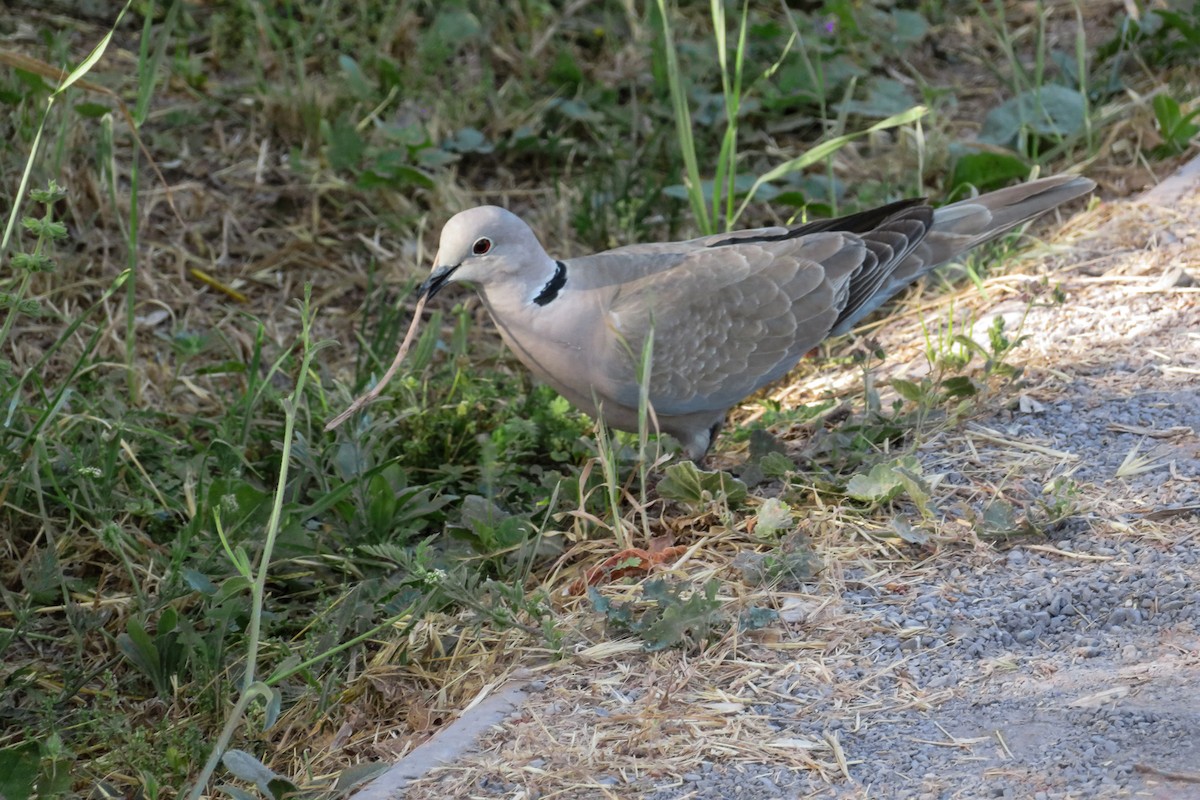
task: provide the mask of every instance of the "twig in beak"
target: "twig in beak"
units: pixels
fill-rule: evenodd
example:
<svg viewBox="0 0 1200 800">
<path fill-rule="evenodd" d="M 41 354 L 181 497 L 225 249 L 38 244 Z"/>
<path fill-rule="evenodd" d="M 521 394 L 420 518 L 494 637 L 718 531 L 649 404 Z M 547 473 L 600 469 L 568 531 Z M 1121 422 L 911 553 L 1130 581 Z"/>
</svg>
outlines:
<svg viewBox="0 0 1200 800">
<path fill-rule="evenodd" d="M 350 406 L 327 423 L 324 428 L 325 431 L 330 431 L 338 427 L 357 411 L 376 399 L 396 372 L 401 362 L 406 355 L 414 337 L 423 309 L 428 298 L 427 294 L 423 292 L 419 298 L 415 308 L 412 323 L 391 365 L 377 384 L 372 388 L 354 400 Z"/>
</svg>

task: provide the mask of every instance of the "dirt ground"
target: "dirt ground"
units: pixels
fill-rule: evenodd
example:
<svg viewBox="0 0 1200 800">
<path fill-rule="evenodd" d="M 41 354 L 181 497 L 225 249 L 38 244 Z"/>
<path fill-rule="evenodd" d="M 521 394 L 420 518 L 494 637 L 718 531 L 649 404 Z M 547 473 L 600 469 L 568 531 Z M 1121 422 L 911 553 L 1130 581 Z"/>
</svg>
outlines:
<svg viewBox="0 0 1200 800">
<path fill-rule="evenodd" d="M 838 527 L 836 511 L 810 521 L 809 535 L 826 568 L 811 584 L 770 594 L 781 624 L 692 658 L 678 652 L 644 653 L 637 642 L 601 641 L 554 665 L 535 665 L 491 686 L 487 699 L 358 795 L 365 800 L 406 797 L 607 798 L 833 797 L 1200 798 L 1200 338 L 1200 161 L 1137 200 L 1102 204 L 1069 221 L 1021 271 L 990 283 L 978 330 L 995 314 L 1022 315 L 1021 285 L 1046 274 L 1066 292 L 1066 304 L 1032 308 L 1023 326 L 1030 338 L 1012 358 L 1025 369 L 1026 387 L 1015 401 L 988 415 L 930 436 L 918 450 L 927 475 L 936 475 L 939 507 L 971 509 L 997 496 L 1026 511 L 1054 500 L 1071 503 L 1071 512 L 1046 535 L 997 544 L 981 541 L 916 551 Z M 915 314 L 902 313 L 877 335 L 890 356 L 879 376 L 920 374 L 921 325 Z M 822 382 L 862 379 L 849 369 L 781 390 L 780 396 L 816 396 Z"/>
</svg>

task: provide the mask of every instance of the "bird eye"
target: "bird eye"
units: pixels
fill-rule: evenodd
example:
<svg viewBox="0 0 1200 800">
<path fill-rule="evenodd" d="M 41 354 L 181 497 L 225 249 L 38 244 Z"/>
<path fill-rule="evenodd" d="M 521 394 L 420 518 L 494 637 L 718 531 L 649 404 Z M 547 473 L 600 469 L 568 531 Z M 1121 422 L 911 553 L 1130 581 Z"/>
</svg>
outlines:
<svg viewBox="0 0 1200 800">
<path fill-rule="evenodd" d="M 489 252 L 492 246 L 492 241 L 486 237 L 481 237 L 475 241 L 472 247 L 472 251 L 474 255 L 479 256 L 483 255 Z"/>
</svg>

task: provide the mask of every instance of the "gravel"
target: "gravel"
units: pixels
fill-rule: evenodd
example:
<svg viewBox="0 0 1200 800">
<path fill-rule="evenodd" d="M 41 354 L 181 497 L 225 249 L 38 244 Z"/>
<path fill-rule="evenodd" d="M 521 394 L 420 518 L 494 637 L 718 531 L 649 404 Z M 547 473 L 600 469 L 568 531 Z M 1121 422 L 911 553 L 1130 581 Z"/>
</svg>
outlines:
<svg viewBox="0 0 1200 800">
<path fill-rule="evenodd" d="M 779 722 L 782 734 L 821 740 L 836 735 L 849 763 L 849 779 L 832 786 L 809 771 L 782 772 L 767 766 L 718 767 L 705 776 L 685 775 L 679 783 L 640 795 L 650 799 L 735 797 L 739 786 L 762 786 L 765 798 L 798 796 L 928 798 L 972 797 L 1117 798 L 1152 791 L 1155 774 L 1194 771 L 1200 764 L 1200 590 L 1200 536 L 1172 546 L 1084 534 L 1056 543 L 1060 549 L 1077 554 L 1106 556 L 1106 561 L 1066 561 L 1058 555 L 1023 549 L 997 554 L 986 570 L 947 563 L 916 596 L 853 588 L 857 574 L 847 574 L 846 613 L 872 617 L 880 629 L 832 667 L 844 681 L 868 682 L 858 703 L 869 708 L 891 702 L 901 681 L 915 697 L 966 686 L 933 709 L 869 713 L 877 719 L 859 723 L 841 707 L 842 697 L 818 697 L 804 681 L 780 681 L 769 691 L 803 700 L 803 714 L 792 704 L 775 701 L 752 710 Z M 1165 798 L 1200 798 L 1200 784 L 1170 782 Z M 923 630 L 904 639 L 899 630 Z"/>
<path fill-rule="evenodd" d="M 803 587 L 814 612 L 799 616 L 787 633 L 797 645 L 807 636 L 825 650 L 811 658 L 800 650 L 743 645 L 744 672 L 684 659 L 674 667 L 704 687 L 688 701 L 670 673 L 655 679 L 674 688 L 636 694 L 627 687 L 621 704 L 575 675 L 557 700 L 574 727 L 547 709 L 535 715 L 546 736 L 542 751 L 525 739 L 517 752 L 501 737 L 484 760 L 461 765 L 458 775 L 481 775 L 461 797 L 635 797 L 653 800 L 744 798 L 1015 798 L 1041 800 L 1148 797 L 1164 800 L 1200 800 L 1200 400 L 1200 306 L 1194 293 L 1142 291 L 1170 265 L 1193 264 L 1200 237 L 1179 220 L 1200 218 L 1194 190 L 1160 218 L 1107 224 L 1090 263 L 1114 277 L 1069 285 L 1067 306 L 1034 308 L 1025 323 L 1023 353 L 1034 401 L 978 420 L 992 439 L 971 443 L 967 433 L 935 440 L 919 452 L 928 473 L 944 473 L 943 484 L 975 507 L 1000 494 L 1022 510 L 1059 499 L 1077 506 L 1043 538 L 995 546 L 969 542 L 928 555 L 913 546 L 901 557 L 862 558 L 832 565 L 838 577 Z M 554 746 L 599 732 L 603 723 L 664 708 L 702 720 L 707 688 L 720 698 L 736 697 L 762 737 L 762 763 L 746 758 L 746 744 L 696 736 L 698 756 L 676 772 L 653 767 L 593 771 Z M 652 662 L 654 675 L 666 662 L 635 654 L 604 662 L 595 681 L 626 669 L 632 686 Z M 810 762 L 771 755 L 770 738 L 814 743 Z M 450 779 L 430 776 L 405 797 L 446 797 Z M 1009 467 L 1002 452 L 983 453 L 999 436 L 1014 443 Z M 522 771 L 535 749 L 540 769 L 534 777 Z M 1142 249 L 1150 233 L 1170 228 L 1173 233 Z M 1048 450 L 1067 457 L 1024 458 Z"/>
</svg>

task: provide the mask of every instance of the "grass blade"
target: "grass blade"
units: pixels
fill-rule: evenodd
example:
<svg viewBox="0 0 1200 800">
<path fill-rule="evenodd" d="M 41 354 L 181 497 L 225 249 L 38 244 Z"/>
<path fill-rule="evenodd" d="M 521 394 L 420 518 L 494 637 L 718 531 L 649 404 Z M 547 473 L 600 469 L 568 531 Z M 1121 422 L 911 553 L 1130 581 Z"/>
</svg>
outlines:
<svg viewBox="0 0 1200 800">
<path fill-rule="evenodd" d="M 863 130 L 839 136 L 821 143 L 804 154 L 775 167 L 757 178 L 738 208 L 735 219 L 741 216 L 762 185 L 817 163 L 836 152 L 848 143 L 865 135 L 910 123 L 923 117 L 929 112 L 925 106 L 919 105 L 887 118 Z"/>
</svg>

